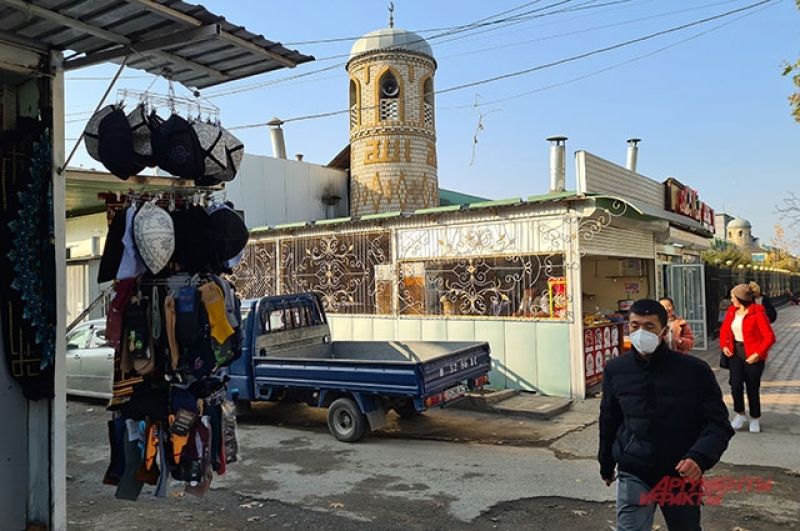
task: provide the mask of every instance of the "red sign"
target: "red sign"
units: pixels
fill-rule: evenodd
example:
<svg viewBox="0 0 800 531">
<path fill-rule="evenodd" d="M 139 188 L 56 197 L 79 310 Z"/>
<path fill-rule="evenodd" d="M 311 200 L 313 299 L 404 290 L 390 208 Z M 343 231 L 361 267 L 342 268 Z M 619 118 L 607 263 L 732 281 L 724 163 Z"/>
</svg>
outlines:
<svg viewBox="0 0 800 531">
<path fill-rule="evenodd" d="M 694 219 L 702 224 L 713 233 L 715 232 L 714 215 L 713 209 L 699 200 L 699 195 L 697 191 L 681 183 L 673 178 L 669 178 L 665 183 L 665 209 L 685 216 Z"/>
<path fill-rule="evenodd" d="M 602 381 L 603 370 L 609 360 L 620 355 L 623 349 L 623 326 L 619 323 L 600 325 L 584 329 L 584 363 L 586 386 L 588 388 Z"/>
</svg>

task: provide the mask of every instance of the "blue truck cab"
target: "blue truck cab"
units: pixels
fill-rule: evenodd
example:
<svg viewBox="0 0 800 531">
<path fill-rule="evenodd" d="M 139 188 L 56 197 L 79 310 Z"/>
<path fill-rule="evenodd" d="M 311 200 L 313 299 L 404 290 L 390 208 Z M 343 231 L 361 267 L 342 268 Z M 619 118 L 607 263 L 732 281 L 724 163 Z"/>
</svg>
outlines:
<svg viewBox="0 0 800 531">
<path fill-rule="evenodd" d="M 343 442 L 357 442 L 368 430 L 378 430 L 386 424 L 386 413 L 392 410 L 407 419 L 431 407 L 444 406 L 462 398 L 467 391 L 476 390 L 487 384 L 491 364 L 489 344 L 485 342 L 395 341 L 333 341 L 322 303 L 313 292 L 269 297 L 242 302 L 243 336 L 242 356 L 229 367 L 229 393 L 239 406 L 248 406 L 252 401 L 304 402 L 312 406 L 328 408 L 328 425 L 332 435 Z"/>
</svg>

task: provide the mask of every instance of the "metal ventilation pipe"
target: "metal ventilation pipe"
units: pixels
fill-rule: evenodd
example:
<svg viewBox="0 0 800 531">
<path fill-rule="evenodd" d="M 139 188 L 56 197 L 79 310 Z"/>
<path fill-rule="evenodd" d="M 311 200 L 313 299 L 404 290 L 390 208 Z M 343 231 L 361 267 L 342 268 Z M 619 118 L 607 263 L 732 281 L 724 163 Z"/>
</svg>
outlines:
<svg viewBox="0 0 800 531">
<path fill-rule="evenodd" d="M 626 168 L 631 171 L 635 173 L 637 169 L 638 155 L 638 150 L 639 152 L 638 143 L 642 140 L 638 138 L 631 138 L 627 140 L 628 147 L 627 151 L 627 155 Z"/>
<path fill-rule="evenodd" d="M 281 126 L 284 122 L 276 117 L 266 123 L 269 127 L 274 158 L 287 159 L 284 132 Z"/>
<path fill-rule="evenodd" d="M 564 192 L 566 186 L 565 181 L 565 143 L 568 138 L 563 136 L 554 136 L 546 139 L 551 143 L 550 152 L 550 193 Z"/>
</svg>

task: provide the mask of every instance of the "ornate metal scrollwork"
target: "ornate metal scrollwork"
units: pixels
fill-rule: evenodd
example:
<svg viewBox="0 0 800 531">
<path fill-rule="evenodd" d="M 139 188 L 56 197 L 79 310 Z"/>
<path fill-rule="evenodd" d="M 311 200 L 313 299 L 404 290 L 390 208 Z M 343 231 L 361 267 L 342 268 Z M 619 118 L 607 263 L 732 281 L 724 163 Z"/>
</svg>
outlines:
<svg viewBox="0 0 800 531">
<path fill-rule="evenodd" d="M 542 293 L 548 293 L 551 280 L 565 281 L 563 274 L 563 255 L 538 255 L 465 258 L 419 262 L 401 263 L 399 277 L 399 313 L 406 315 L 421 315 L 444 316 L 448 315 L 506 317 L 516 315 L 522 317 L 539 317 L 552 316 L 549 301 L 542 297 Z M 557 305 L 566 311 L 566 290 L 556 290 Z M 520 311 L 526 302 L 533 308 L 529 311 Z M 558 317 L 564 317 L 566 312 L 561 312 Z M 539 290 L 535 295 L 533 289 Z"/>
<path fill-rule="evenodd" d="M 336 234 L 314 237 L 297 237 L 281 241 L 281 269 L 282 289 L 283 293 L 304 292 L 314 292 L 320 295 L 327 311 L 333 313 L 374 314 L 376 308 L 375 295 L 376 287 L 375 266 L 390 263 L 390 233 L 385 231 L 370 233 Z"/>
<path fill-rule="evenodd" d="M 276 294 L 276 241 L 271 241 L 250 243 L 245 249 L 241 260 L 230 278 L 243 299 L 251 299 Z"/>
</svg>

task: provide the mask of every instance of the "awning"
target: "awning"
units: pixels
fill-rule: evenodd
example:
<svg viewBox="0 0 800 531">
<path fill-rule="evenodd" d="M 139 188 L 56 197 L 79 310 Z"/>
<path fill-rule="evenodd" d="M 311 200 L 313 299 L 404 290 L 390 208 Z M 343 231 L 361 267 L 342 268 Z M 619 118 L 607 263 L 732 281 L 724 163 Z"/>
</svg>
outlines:
<svg viewBox="0 0 800 531">
<path fill-rule="evenodd" d="M 67 70 L 105 62 L 121 62 L 123 57 L 128 56 L 127 65 L 157 75 L 166 75 L 188 87 L 202 88 L 282 68 L 289 68 L 315 59 L 230 23 L 200 6 L 173 0 L 0 0 L 0 39 L 37 49 L 71 50 L 75 53 L 66 57 L 65 66 Z"/>
<path fill-rule="evenodd" d="M 607 195 L 587 196 L 586 198 L 594 200 L 597 204 L 607 207 L 615 203 L 622 202 L 627 206 L 625 215 L 643 218 L 645 220 L 663 220 L 669 222 L 669 224 L 690 232 L 702 237 L 707 238 L 713 237 L 713 233 L 701 223 L 691 218 L 667 211 L 648 204 L 614 196 Z"/>
</svg>

